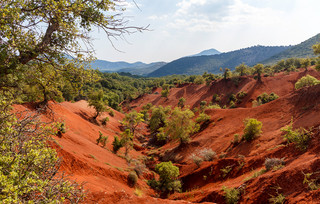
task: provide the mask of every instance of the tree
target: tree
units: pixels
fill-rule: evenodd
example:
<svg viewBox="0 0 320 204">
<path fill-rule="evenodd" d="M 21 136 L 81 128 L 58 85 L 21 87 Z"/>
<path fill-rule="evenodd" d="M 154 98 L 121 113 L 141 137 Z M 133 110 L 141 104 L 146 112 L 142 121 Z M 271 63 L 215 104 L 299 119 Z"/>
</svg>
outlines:
<svg viewBox="0 0 320 204">
<path fill-rule="evenodd" d="M 22 117 L 15 117 L 11 112 L 10 102 L 0 96 L 0 141 L 1 146 L 0 151 L 0 176 L 1 180 L 0 185 L 0 203 L 26 203 L 30 202 L 39 203 L 62 203 L 65 201 L 72 203 L 77 203 L 83 200 L 84 194 L 81 186 L 66 179 L 63 175 L 59 173 L 59 168 L 61 164 L 61 160 L 57 157 L 57 152 L 48 145 L 53 141 L 49 139 L 51 135 L 55 135 L 59 124 L 51 124 L 39 123 L 39 113 L 21 114 L 17 114 Z"/>
<path fill-rule="evenodd" d="M 244 76 L 247 72 L 249 67 L 243 63 L 241 64 L 235 68 L 235 72 L 239 73 L 240 76 Z"/>
<path fill-rule="evenodd" d="M 124 145 L 125 149 L 125 156 L 127 157 L 128 154 L 130 149 L 132 148 L 133 144 L 133 140 L 134 136 L 132 132 L 131 133 L 130 129 L 126 129 L 122 134 L 121 132 L 121 143 L 123 147 Z"/>
<path fill-rule="evenodd" d="M 309 75 L 307 75 L 303 77 L 298 80 L 295 84 L 295 89 L 299 89 L 305 87 L 312 86 L 316 85 L 320 83 L 320 81 L 314 77 Z"/>
<path fill-rule="evenodd" d="M 105 111 L 107 110 L 106 106 L 107 102 L 104 96 L 104 94 L 102 90 L 98 90 L 100 91 L 95 91 L 91 93 L 88 97 L 89 106 L 93 107 L 96 111 L 96 113 L 93 118 L 94 119 L 96 119 L 99 115 L 100 113 Z"/>
<path fill-rule="evenodd" d="M 59 1 L 53 0 L 23 1 L 25 0 L 2 0 L 0 4 L 0 43 L 1 60 L 0 67 L 2 76 L 12 73 L 16 70 L 19 64 L 26 64 L 31 61 L 46 62 L 53 64 L 63 64 L 65 53 L 74 54 L 77 58 L 84 54 L 92 52 L 90 43 L 91 39 L 89 33 L 95 28 L 100 28 L 105 32 L 108 39 L 121 37 L 125 34 L 129 34 L 133 32 L 145 30 L 147 28 L 127 26 L 128 20 L 121 15 L 125 8 L 120 5 L 121 1 L 117 0 L 106 1 L 76 0 Z"/>
<path fill-rule="evenodd" d="M 264 65 L 262 64 L 258 64 L 254 66 L 253 69 L 254 72 L 252 73 L 257 74 L 257 78 L 258 82 L 261 82 L 261 75 L 263 74 L 264 70 Z"/>
<path fill-rule="evenodd" d="M 301 67 L 306 69 L 304 70 L 307 71 L 309 66 L 311 65 L 311 62 L 309 58 L 304 58 L 306 59 L 302 59 L 301 63 Z"/>
<path fill-rule="evenodd" d="M 177 179 L 179 175 L 179 168 L 173 165 L 171 161 L 167 162 L 160 162 L 162 163 L 156 165 L 155 170 L 159 175 L 160 177 L 158 182 L 153 182 L 155 183 L 148 182 L 150 186 L 150 184 L 155 184 L 151 187 L 153 187 L 160 190 L 164 192 L 170 192 L 175 191 L 180 192 L 181 190 L 181 182 L 177 180 Z"/>
<path fill-rule="evenodd" d="M 171 110 L 170 107 L 166 107 L 158 106 L 160 107 L 156 107 L 152 108 L 152 110 L 151 117 L 149 122 L 149 126 L 151 133 L 155 133 L 158 132 L 159 128 L 161 128 L 165 126 L 167 118 L 167 116 Z"/>
<path fill-rule="evenodd" d="M 180 109 L 182 108 L 176 107 L 172 112 L 172 113 L 167 123 L 165 128 L 165 132 L 169 135 L 171 139 L 179 139 L 181 144 L 188 142 L 190 134 L 191 134 L 197 131 L 196 124 L 192 119 L 194 117 L 194 113 L 190 110 L 189 109 L 183 110 Z"/>
<path fill-rule="evenodd" d="M 178 106 L 178 107 L 183 108 L 186 100 L 186 99 L 182 97 L 179 99 Z"/>
<path fill-rule="evenodd" d="M 225 68 L 224 71 L 223 75 L 223 79 L 226 80 L 230 78 L 231 78 L 232 74 L 231 70 L 229 68 Z M 223 71 L 222 67 L 221 69 L 220 67 L 220 71 Z"/>
<path fill-rule="evenodd" d="M 142 113 L 138 113 L 138 112 L 134 110 L 127 114 L 125 114 L 125 118 L 123 119 L 122 124 L 128 128 L 134 137 L 135 131 L 136 129 L 139 124 L 144 121 L 144 115 Z"/>
<path fill-rule="evenodd" d="M 312 47 L 315 55 L 319 55 L 320 53 L 320 43 L 313 45 Z"/>
</svg>

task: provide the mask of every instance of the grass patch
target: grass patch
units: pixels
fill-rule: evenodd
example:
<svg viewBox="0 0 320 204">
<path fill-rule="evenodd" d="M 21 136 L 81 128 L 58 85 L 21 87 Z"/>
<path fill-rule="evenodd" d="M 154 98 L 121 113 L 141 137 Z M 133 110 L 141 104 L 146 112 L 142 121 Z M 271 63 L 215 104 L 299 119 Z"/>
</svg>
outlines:
<svg viewBox="0 0 320 204">
<path fill-rule="evenodd" d="M 260 170 L 255 172 L 250 176 L 244 179 L 243 181 L 246 182 L 254 178 L 256 178 L 267 172 L 266 169 L 265 170 L 264 168 Z"/>
</svg>

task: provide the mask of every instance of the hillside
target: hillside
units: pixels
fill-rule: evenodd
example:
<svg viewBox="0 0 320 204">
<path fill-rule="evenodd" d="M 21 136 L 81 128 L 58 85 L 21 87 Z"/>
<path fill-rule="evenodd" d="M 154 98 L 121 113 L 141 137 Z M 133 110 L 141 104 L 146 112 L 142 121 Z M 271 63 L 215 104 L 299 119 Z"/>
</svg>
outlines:
<svg viewBox="0 0 320 204">
<path fill-rule="evenodd" d="M 217 55 L 207 56 L 187 57 L 176 60 L 169 63 L 148 75 L 150 77 L 157 77 L 171 75 L 175 74 L 200 75 L 206 72 L 214 73 L 216 74 L 220 72 L 220 67 L 225 68 L 231 68 L 232 70 L 241 63 L 245 63 L 250 66 L 254 65 L 275 55 L 291 47 L 283 46 L 273 46 L 275 47 L 267 46 L 255 46 L 248 48 L 242 49 Z"/>
<path fill-rule="evenodd" d="M 205 50 L 197 54 L 191 56 L 197 56 L 210 55 L 214 55 L 221 54 L 221 52 L 217 50 L 212 48 L 212 49 Z"/>
<path fill-rule="evenodd" d="M 145 76 L 154 71 L 158 69 L 166 64 L 165 62 L 156 62 L 148 64 L 147 64 L 143 66 L 127 68 L 122 68 L 116 71 L 119 72 L 127 72 L 132 74 L 133 75 L 138 75 Z"/>
<path fill-rule="evenodd" d="M 320 34 L 317 34 L 317 35 L 303 42 L 284 51 L 278 54 L 273 56 L 266 60 L 262 61 L 263 64 L 268 64 L 266 65 L 274 64 L 278 61 L 283 60 L 281 59 L 296 58 L 300 58 L 315 57 L 312 47 L 315 44 L 320 42 Z"/>
</svg>

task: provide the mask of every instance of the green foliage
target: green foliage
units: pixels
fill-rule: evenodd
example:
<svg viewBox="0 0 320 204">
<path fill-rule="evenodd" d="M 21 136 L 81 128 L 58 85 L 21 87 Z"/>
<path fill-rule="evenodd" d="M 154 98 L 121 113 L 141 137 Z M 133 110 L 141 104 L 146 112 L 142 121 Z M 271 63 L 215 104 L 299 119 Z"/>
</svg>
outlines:
<svg viewBox="0 0 320 204">
<path fill-rule="evenodd" d="M 238 203 L 238 201 L 240 197 L 240 191 L 238 189 L 234 188 L 228 188 L 224 186 L 223 186 L 222 190 L 223 190 L 225 194 L 224 196 L 227 204 L 234 204 Z"/>
<path fill-rule="evenodd" d="M 181 190 L 181 183 L 177 179 L 179 175 L 179 168 L 173 165 L 171 161 L 167 162 L 160 162 L 162 163 L 156 165 L 155 170 L 158 174 L 159 174 L 160 178 L 158 182 L 153 180 L 147 183 L 152 187 L 156 189 L 158 189 L 164 192 L 180 192 Z"/>
<path fill-rule="evenodd" d="M 98 90 L 100 91 L 95 91 L 91 93 L 88 97 L 89 106 L 93 107 L 96 111 L 96 115 L 92 118 L 96 119 L 99 115 L 100 113 L 105 111 L 107 110 L 106 106 L 107 102 L 105 96 L 104 98 L 104 94 L 102 90 Z"/>
<path fill-rule="evenodd" d="M 278 98 L 280 97 L 276 94 L 272 92 L 272 94 L 271 92 L 269 96 L 268 94 L 264 92 L 264 93 L 258 96 L 256 100 L 257 100 L 259 104 L 265 104 L 277 99 Z"/>
<path fill-rule="evenodd" d="M 247 96 L 247 93 L 243 91 L 237 93 L 237 98 L 242 99 L 246 96 Z"/>
<path fill-rule="evenodd" d="M 304 58 L 306 59 L 302 59 L 301 62 L 301 67 L 306 69 L 307 71 L 307 69 L 311 64 L 311 60 L 308 58 Z"/>
<path fill-rule="evenodd" d="M 256 74 L 257 76 L 257 80 L 260 81 L 261 81 L 261 75 L 263 74 L 264 70 L 264 65 L 262 64 L 258 64 L 254 66 L 253 69 L 253 74 Z"/>
<path fill-rule="evenodd" d="M 102 145 L 102 147 L 105 147 L 107 143 L 108 137 L 109 136 L 103 136 L 102 132 L 100 130 L 99 133 L 99 138 L 95 141 L 97 141 L 97 145 L 99 145 L 100 142 Z"/>
<path fill-rule="evenodd" d="M 122 141 L 120 140 L 119 139 L 116 135 L 114 138 L 113 144 L 112 142 L 113 148 L 113 152 L 116 154 L 120 148 L 124 146 Z"/>
<path fill-rule="evenodd" d="M 303 128 L 297 129 L 294 130 L 292 126 L 293 122 L 292 120 L 290 124 L 290 125 L 287 126 L 281 129 L 281 131 L 285 133 L 283 136 L 285 140 L 289 143 L 295 143 L 297 147 L 298 148 L 303 151 L 307 149 L 309 142 L 311 138 L 312 132 L 307 130 Z"/>
<path fill-rule="evenodd" d="M 259 121 L 253 118 L 249 118 L 249 119 L 244 120 L 244 124 L 245 126 L 243 138 L 244 139 L 247 141 L 250 141 L 254 139 L 262 133 L 261 129 L 262 127 L 262 122 Z"/>
<path fill-rule="evenodd" d="M 279 194 L 279 189 L 280 191 L 281 187 L 277 187 L 275 188 L 276 190 L 277 195 L 275 196 L 271 195 L 271 198 L 269 200 L 270 203 L 275 204 L 284 204 L 286 199 L 284 195 L 280 193 Z"/>
<path fill-rule="evenodd" d="M 240 76 L 243 76 L 247 74 L 248 72 L 249 67 L 243 63 L 239 65 L 240 66 L 235 67 L 235 71 L 237 74 L 238 72 Z"/>
<path fill-rule="evenodd" d="M 166 123 L 168 113 L 169 114 L 171 110 L 171 108 L 169 107 L 164 107 L 161 106 L 157 107 L 153 107 L 152 110 L 151 117 L 149 123 L 149 125 L 151 133 L 155 133 L 158 132 L 159 128 L 164 127 Z"/>
<path fill-rule="evenodd" d="M 189 135 L 197 131 L 196 128 L 196 123 L 191 119 L 194 117 L 194 113 L 190 110 L 189 109 L 183 110 L 180 109 L 182 108 L 176 107 L 172 112 L 172 113 L 166 124 L 165 128 L 165 132 L 169 135 L 171 139 L 179 139 L 181 144 L 189 141 Z"/>
<path fill-rule="evenodd" d="M 121 132 L 121 139 L 120 143 L 125 147 L 125 156 L 128 156 L 129 151 L 133 146 L 133 140 L 134 136 L 132 132 L 131 133 L 130 129 L 126 129 L 122 134 Z"/>
<path fill-rule="evenodd" d="M 315 78 L 315 77 L 308 75 L 307 75 L 303 77 L 298 80 L 295 84 L 295 89 L 299 89 L 305 87 L 312 86 L 316 85 L 320 83 L 320 81 Z"/>
<path fill-rule="evenodd" d="M 139 124 L 144 121 L 144 115 L 142 113 L 138 113 L 138 112 L 134 110 L 127 114 L 126 113 L 122 122 L 121 122 L 125 127 L 129 129 L 133 136 L 134 136 L 135 132 L 136 129 Z"/>
<path fill-rule="evenodd" d="M 171 89 L 163 89 L 161 92 L 161 96 L 167 98 L 169 94 L 170 90 Z"/>
<path fill-rule="evenodd" d="M 186 100 L 186 99 L 182 97 L 179 99 L 178 106 L 178 107 L 183 108 Z"/>
<path fill-rule="evenodd" d="M 59 126 L 40 123 L 38 119 L 39 115 L 37 113 L 25 114 L 17 114 L 21 117 L 16 117 L 11 113 L 9 101 L 0 97 L 0 139 L 1 143 L 0 154 L 1 154 L 0 161 L 0 203 L 26 203 L 30 202 L 41 203 L 48 203 L 63 202 L 67 200 L 76 204 L 84 199 L 84 194 L 81 187 L 77 184 L 67 180 L 63 175 L 59 173 L 59 169 L 61 162 L 57 155 L 57 152 L 49 147 L 50 136 L 56 134 L 56 131 Z"/>
<path fill-rule="evenodd" d="M 137 174 L 135 174 L 137 173 L 133 171 L 128 174 L 128 178 L 127 178 L 129 186 L 133 187 L 137 184 L 138 178 Z"/>
<path fill-rule="evenodd" d="M 313 45 L 312 47 L 315 55 L 319 55 L 320 53 L 320 43 Z"/>
<path fill-rule="evenodd" d="M 232 166 L 227 166 L 224 168 L 220 169 L 220 170 L 222 174 L 222 176 L 221 174 L 222 178 L 225 178 L 232 170 Z"/>
<path fill-rule="evenodd" d="M 209 121 L 211 117 L 208 115 L 204 113 L 200 113 L 198 117 L 197 117 L 195 121 L 198 123 L 205 123 Z"/>
<path fill-rule="evenodd" d="M 232 77 L 232 73 L 230 69 L 229 68 L 225 68 L 223 74 L 223 76 L 224 80 L 228 79 Z"/>
<path fill-rule="evenodd" d="M 220 102 L 221 99 L 219 95 L 218 94 L 214 94 L 212 99 L 214 103 L 215 102 Z"/>
<path fill-rule="evenodd" d="M 108 116 L 107 118 L 106 116 L 103 120 L 102 118 L 102 122 L 101 120 L 102 125 L 106 125 L 109 120 Z"/>
<path fill-rule="evenodd" d="M 110 109 L 109 112 L 108 112 L 111 117 L 114 117 L 114 111 Z"/>
<path fill-rule="evenodd" d="M 320 178 L 310 178 L 316 173 L 306 173 L 302 172 L 304 176 L 303 184 L 307 184 L 309 189 L 312 190 L 318 190 L 320 188 L 319 179 Z"/>
</svg>

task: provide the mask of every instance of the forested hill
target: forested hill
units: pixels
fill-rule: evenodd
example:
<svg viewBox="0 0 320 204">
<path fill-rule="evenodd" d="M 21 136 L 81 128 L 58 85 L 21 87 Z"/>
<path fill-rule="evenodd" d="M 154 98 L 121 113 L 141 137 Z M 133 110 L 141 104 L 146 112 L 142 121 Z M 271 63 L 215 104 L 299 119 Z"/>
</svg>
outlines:
<svg viewBox="0 0 320 204">
<path fill-rule="evenodd" d="M 202 74 L 205 72 L 216 73 L 220 73 L 220 67 L 233 69 L 240 64 L 244 63 L 250 66 L 254 65 L 271 57 L 281 52 L 292 47 L 289 46 L 254 46 L 252 47 L 246 48 L 230 52 L 219 54 L 220 55 L 205 56 L 187 57 L 176 60 L 169 63 L 148 75 L 150 77 L 157 77 L 176 74 L 182 74 L 193 75 Z"/>
<path fill-rule="evenodd" d="M 283 59 L 294 58 L 298 58 L 315 57 L 312 47 L 315 43 L 316 44 L 320 42 L 320 33 L 315 36 L 303 42 L 284 51 L 262 62 L 264 64 L 274 64 L 278 61 Z"/>
</svg>

